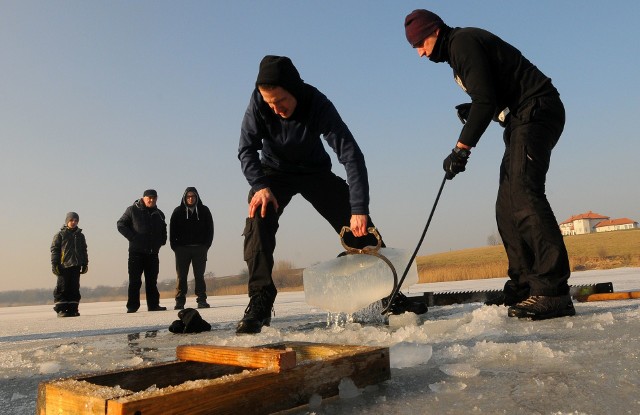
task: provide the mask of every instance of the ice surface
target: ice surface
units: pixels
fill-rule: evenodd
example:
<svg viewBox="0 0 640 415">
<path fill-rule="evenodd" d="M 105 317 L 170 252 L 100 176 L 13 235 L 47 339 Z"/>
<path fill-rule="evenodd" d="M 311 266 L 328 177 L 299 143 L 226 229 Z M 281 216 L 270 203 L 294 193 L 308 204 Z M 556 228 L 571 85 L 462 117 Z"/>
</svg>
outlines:
<svg viewBox="0 0 640 415">
<path fill-rule="evenodd" d="M 432 413 L 445 415 L 472 414 L 636 415 L 640 413 L 640 299 L 575 304 L 577 316 L 536 322 L 509 318 L 505 307 L 469 304 L 430 308 L 425 315 L 388 326 L 377 326 L 349 323 L 327 327 L 327 312 L 306 304 L 303 292 L 278 294 L 271 326 L 254 336 L 235 336 L 235 325 L 247 305 L 247 296 L 210 297 L 212 308 L 199 310 L 204 319 L 213 324 L 212 332 L 176 336 L 167 330 L 178 313 L 173 311 L 127 314 L 124 302 L 102 303 L 80 303 L 80 318 L 58 319 L 50 306 L 0 308 L 0 414 L 22 415 L 35 413 L 38 383 L 61 378 L 148 365 L 175 360 L 175 347 L 185 344 L 208 344 L 246 347 L 285 341 L 300 341 L 389 347 L 392 361 L 391 379 L 376 386 L 357 390 L 357 396 L 346 399 L 309 399 L 314 405 L 287 411 L 289 415 L 317 414 L 396 415 Z M 612 281 L 616 290 L 640 290 L 640 268 L 573 273 L 570 282 L 576 284 Z M 505 279 L 416 285 L 409 288 L 412 292 L 431 291 L 492 289 L 502 287 Z M 191 297 L 187 306 L 195 306 L 195 300 Z"/>
<path fill-rule="evenodd" d="M 306 268 L 303 272 L 303 281 L 306 300 L 308 304 L 333 312 L 353 313 L 390 294 L 394 287 L 393 271 L 385 261 L 378 257 L 366 254 L 352 254 L 337 258 Z M 401 278 L 412 254 L 408 251 L 392 248 L 382 248 L 377 252 L 386 257 L 396 270 L 397 278 Z M 418 281 L 417 268 L 414 261 L 403 283 L 403 288 L 414 284 Z"/>
</svg>

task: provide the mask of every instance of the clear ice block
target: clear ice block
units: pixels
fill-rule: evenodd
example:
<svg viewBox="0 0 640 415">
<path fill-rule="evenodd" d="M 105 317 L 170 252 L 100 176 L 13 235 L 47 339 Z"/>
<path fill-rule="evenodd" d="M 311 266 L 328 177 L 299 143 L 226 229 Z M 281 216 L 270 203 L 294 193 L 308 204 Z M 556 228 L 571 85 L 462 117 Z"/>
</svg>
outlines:
<svg viewBox="0 0 640 415">
<path fill-rule="evenodd" d="M 306 302 L 310 305 L 332 312 L 353 313 L 389 295 L 393 289 L 394 283 L 392 270 L 386 262 L 380 258 L 366 254 L 350 254 L 308 267 L 303 272 L 303 282 Z M 378 253 L 386 257 L 393 264 L 399 280 L 401 277 L 412 254 L 404 250 L 392 248 L 380 248 Z M 417 266 L 413 262 L 402 285 L 405 288 L 418 282 Z"/>
</svg>

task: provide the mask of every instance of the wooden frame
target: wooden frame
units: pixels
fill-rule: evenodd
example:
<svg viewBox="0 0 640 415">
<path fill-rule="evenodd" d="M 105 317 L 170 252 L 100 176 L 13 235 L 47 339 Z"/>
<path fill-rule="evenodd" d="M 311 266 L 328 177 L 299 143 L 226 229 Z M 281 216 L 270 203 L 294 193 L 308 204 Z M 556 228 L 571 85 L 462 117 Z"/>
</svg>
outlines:
<svg viewBox="0 0 640 415">
<path fill-rule="evenodd" d="M 266 414 L 305 405 L 314 393 L 325 398 L 338 395 L 338 385 L 343 378 L 350 378 L 358 388 L 378 383 L 390 378 L 389 348 L 300 342 L 285 342 L 249 348 L 198 345 L 180 346 L 176 349 L 177 361 L 140 368 L 50 381 L 39 385 L 36 414 L 41 415 L 57 414 L 122 415 L 221 414 Z"/>
</svg>

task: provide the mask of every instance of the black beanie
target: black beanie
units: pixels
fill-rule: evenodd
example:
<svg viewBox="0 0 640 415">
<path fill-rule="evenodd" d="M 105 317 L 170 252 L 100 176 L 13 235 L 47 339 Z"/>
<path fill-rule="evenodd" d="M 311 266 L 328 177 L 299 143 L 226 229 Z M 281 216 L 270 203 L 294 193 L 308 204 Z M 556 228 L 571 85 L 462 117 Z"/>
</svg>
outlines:
<svg viewBox="0 0 640 415">
<path fill-rule="evenodd" d="M 148 189 L 144 191 L 143 196 L 144 197 L 150 196 L 153 197 L 157 197 L 157 191 L 153 189 Z"/>
<path fill-rule="evenodd" d="M 303 81 L 289 57 L 282 56 L 266 55 L 260 63 L 259 70 L 256 82 L 256 87 L 264 84 L 278 86 L 282 87 L 296 97 L 299 97 L 303 85 Z"/>
</svg>

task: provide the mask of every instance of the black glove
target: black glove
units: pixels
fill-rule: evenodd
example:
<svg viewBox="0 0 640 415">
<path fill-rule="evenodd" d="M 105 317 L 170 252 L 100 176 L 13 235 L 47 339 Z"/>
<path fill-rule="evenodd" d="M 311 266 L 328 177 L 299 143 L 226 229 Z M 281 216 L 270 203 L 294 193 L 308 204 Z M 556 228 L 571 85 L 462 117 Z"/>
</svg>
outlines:
<svg viewBox="0 0 640 415">
<path fill-rule="evenodd" d="M 81 266 L 80 270 L 80 274 L 86 274 L 88 271 L 88 265 L 84 265 L 82 266 Z"/>
<path fill-rule="evenodd" d="M 462 124 L 466 124 L 472 104 L 470 103 L 464 103 L 456 106 L 455 108 L 457 112 L 458 117 L 462 123 Z"/>
<path fill-rule="evenodd" d="M 52 265 L 52 271 L 54 275 L 59 276 L 61 275 L 60 269 L 58 265 Z"/>
<path fill-rule="evenodd" d="M 443 168 L 446 173 L 445 178 L 449 180 L 453 179 L 457 174 L 465 171 L 468 158 L 470 154 L 469 150 L 463 149 L 464 148 L 455 147 L 452 151 L 450 155 L 445 158 L 443 164 Z"/>
</svg>

